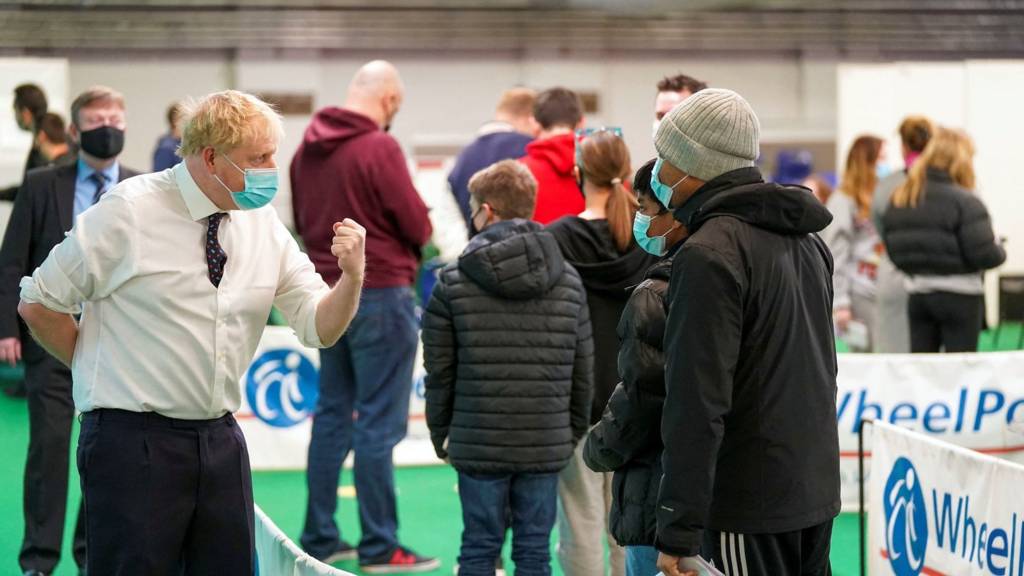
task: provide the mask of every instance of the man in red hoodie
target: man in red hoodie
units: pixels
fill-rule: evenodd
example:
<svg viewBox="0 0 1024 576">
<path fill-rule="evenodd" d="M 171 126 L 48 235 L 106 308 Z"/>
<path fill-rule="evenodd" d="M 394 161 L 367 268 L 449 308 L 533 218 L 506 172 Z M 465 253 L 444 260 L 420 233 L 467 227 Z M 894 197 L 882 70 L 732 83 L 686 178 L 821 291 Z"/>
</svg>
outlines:
<svg viewBox="0 0 1024 576">
<path fill-rule="evenodd" d="M 556 87 L 542 92 L 537 98 L 534 108 L 534 116 L 541 129 L 537 139 L 526 147 L 526 155 L 521 160 L 531 171 L 538 183 L 536 205 L 533 221 L 545 225 L 563 216 L 580 214 L 585 208 L 584 197 L 574 175 L 575 159 L 575 142 L 574 131 L 583 125 L 582 105 L 578 96 L 572 91 L 565 88 Z"/>
<path fill-rule="evenodd" d="M 392 450 L 406 434 L 413 371 L 418 339 L 418 322 L 414 313 L 413 285 L 423 245 L 429 240 L 432 231 L 427 209 L 413 185 L 400 144 L 386 132 L 402 104 L 403 85 L 396 69 L 389 62 L 375 61 L 364 65 L 352 79 L 344 107 L 328 107 L 316 113 L 292 162 L 290 171 L 295 225 L 318 272 L 331 284 L 339 280 L 336 259 L 331 256 L 331 224 L 346 218 L 357 220 L 366 227 L 366 272 L 360 310 L 337 345 L 321 351 L 320 394 L 313 423 L 307 470 L 308 504 L 301 544 L 309 554 L 328 563 L 358 557 L 363 573 L 423 572 L 439 567 L 437 559 L 421 557 L 398 543 Z M 357 549 L 342 539 L 334 518 L 340 469 L 349 452 L 354 451 L 354 471 L 362 537 Z"/>
</svg>

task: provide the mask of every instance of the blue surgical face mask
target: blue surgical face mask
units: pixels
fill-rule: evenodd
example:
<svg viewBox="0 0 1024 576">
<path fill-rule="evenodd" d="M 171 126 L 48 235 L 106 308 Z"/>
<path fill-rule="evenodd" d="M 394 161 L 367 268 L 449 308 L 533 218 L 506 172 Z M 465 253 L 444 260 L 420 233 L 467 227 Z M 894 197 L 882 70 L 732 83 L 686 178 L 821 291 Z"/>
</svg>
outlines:
<svg viewBox="0 0 1024 576">
<path fill-rule="evenodd" d="M 876 175 L 879 180 L 883 179 L 890 175 L 892 171 L 890 166 L 886 163 L 877 163 L 876 166 Z"/>
<path fill-rule="evenodd" d="M 653 193 L 660 203 L 670 209 L 672 208 L 670 204 L 675 188 L 689 178 L 689 174 L 685 176 L 670 187 L 660 182 L 659 175 L 663 162 L 662 158 L 658 157 L 653 168 L 651 176 L 651 185 Z"/>
<path fill-rule="evenodd" d="M 279 182 L 278 177 L 278 168 L 257 169 L 251 168 L 243 170 L 239 167 L 225 155 L 220 155 L 235 168 L 244 174 L 245 188 L 241 191 L 232 191 L 215 173 L 214 176 L 231 195 L 233 200 L 241 210 L 251 210 L 260 208 L 270 203 L 276 194 Z"/>
<path fill-rule="evenodd" d="M 649 227 L 654 218 L 646 215 L 640 212 L 636 212 L 634 221 L 633 230 L 634 238 L 641 249 L 650 254 L 657 256 L 663 256 L 667 253 L 666 238 L 671 229 L 660 236 L 652 237 L 648 236 Z"/>
</svg>

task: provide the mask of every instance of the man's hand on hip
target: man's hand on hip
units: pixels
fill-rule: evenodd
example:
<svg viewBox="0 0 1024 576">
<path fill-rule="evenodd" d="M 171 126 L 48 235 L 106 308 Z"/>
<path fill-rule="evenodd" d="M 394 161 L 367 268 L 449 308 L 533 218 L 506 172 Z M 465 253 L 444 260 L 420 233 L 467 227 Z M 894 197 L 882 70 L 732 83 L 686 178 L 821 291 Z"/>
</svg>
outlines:
<svg viewBox="0 0 1024 576">
<path fill-rule="evenodd" d="M 22 347 L 20 339 L 16 337 L 4 338 L 0 340 L 0 362 L 5 362 L 14 367 L 22 358 Z"/>
<path fill-rule="evenodd" d="M 350 275 L 362 279 L 365 269 L 365 243 L 366 229 L 353 220 L 346 218 L 343 222 L 335 223 L 333 227 L 335 235 L 333 239 L 331 251 L 334 256 L 338 258 L 338 265 L 344 274 Z"/>
</svg>

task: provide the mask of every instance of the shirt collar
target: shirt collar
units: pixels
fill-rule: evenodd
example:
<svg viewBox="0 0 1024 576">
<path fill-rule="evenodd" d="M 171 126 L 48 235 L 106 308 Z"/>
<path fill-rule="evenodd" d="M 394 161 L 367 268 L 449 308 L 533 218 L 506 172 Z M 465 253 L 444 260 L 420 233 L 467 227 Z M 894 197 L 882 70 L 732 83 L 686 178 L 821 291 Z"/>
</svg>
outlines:
<svg viewBox="0 0 1024 576">
<path fill-rule="evenodd" d="M 95 169 L 88 164 L 79 156 L 77 163 L 77 174 L 76 178 L 78 182 L 87 182 L 92 175 L 97 172 Z M 119 163 L 115 162 L 100 172 L 106 179 L 109 184 L 116 184 L 119 179 Z"/>
<path fill-rule="evenodd" d="M 184 161 L 178 164 L 172 169 L 180 192 L 193 221 L 198 221 L 215 213 L 222 212 L 201 190 L 190 173 Z"/>
</svg>

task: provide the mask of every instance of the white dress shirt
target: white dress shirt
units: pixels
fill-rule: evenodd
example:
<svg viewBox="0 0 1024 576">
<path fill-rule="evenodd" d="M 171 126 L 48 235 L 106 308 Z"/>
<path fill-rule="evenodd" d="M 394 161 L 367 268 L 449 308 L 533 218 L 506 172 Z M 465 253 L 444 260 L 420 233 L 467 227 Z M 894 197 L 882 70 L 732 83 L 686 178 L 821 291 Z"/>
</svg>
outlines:
<svg viewBox="0 0 1024 576">
<path fill-rule="evenodd" d="M 21 298 L 59 312 L 82 314 L 72 368 L 75 407 L 83 413 L 101 407 L 156 413 L 180 419 L 210 419 L 240 409 L 240 380 L 252 359 L 273 305 L 278 307 L 305 346 L 322 347 L 315 320 L 317 306 L 329 289 L 270 206 L 250 211 L 231 211 L 221 223 L 218 237 L 228 259 L 219 289 L 209 281 L 205 251 L 208 216 L 220 211 L 200 190 L 183 162 L 172 169 L 128 179 L 105 194 L 101 201 L 78 217 L 73 228 L 32 276 L 21 280 Z"/>
</svg>

